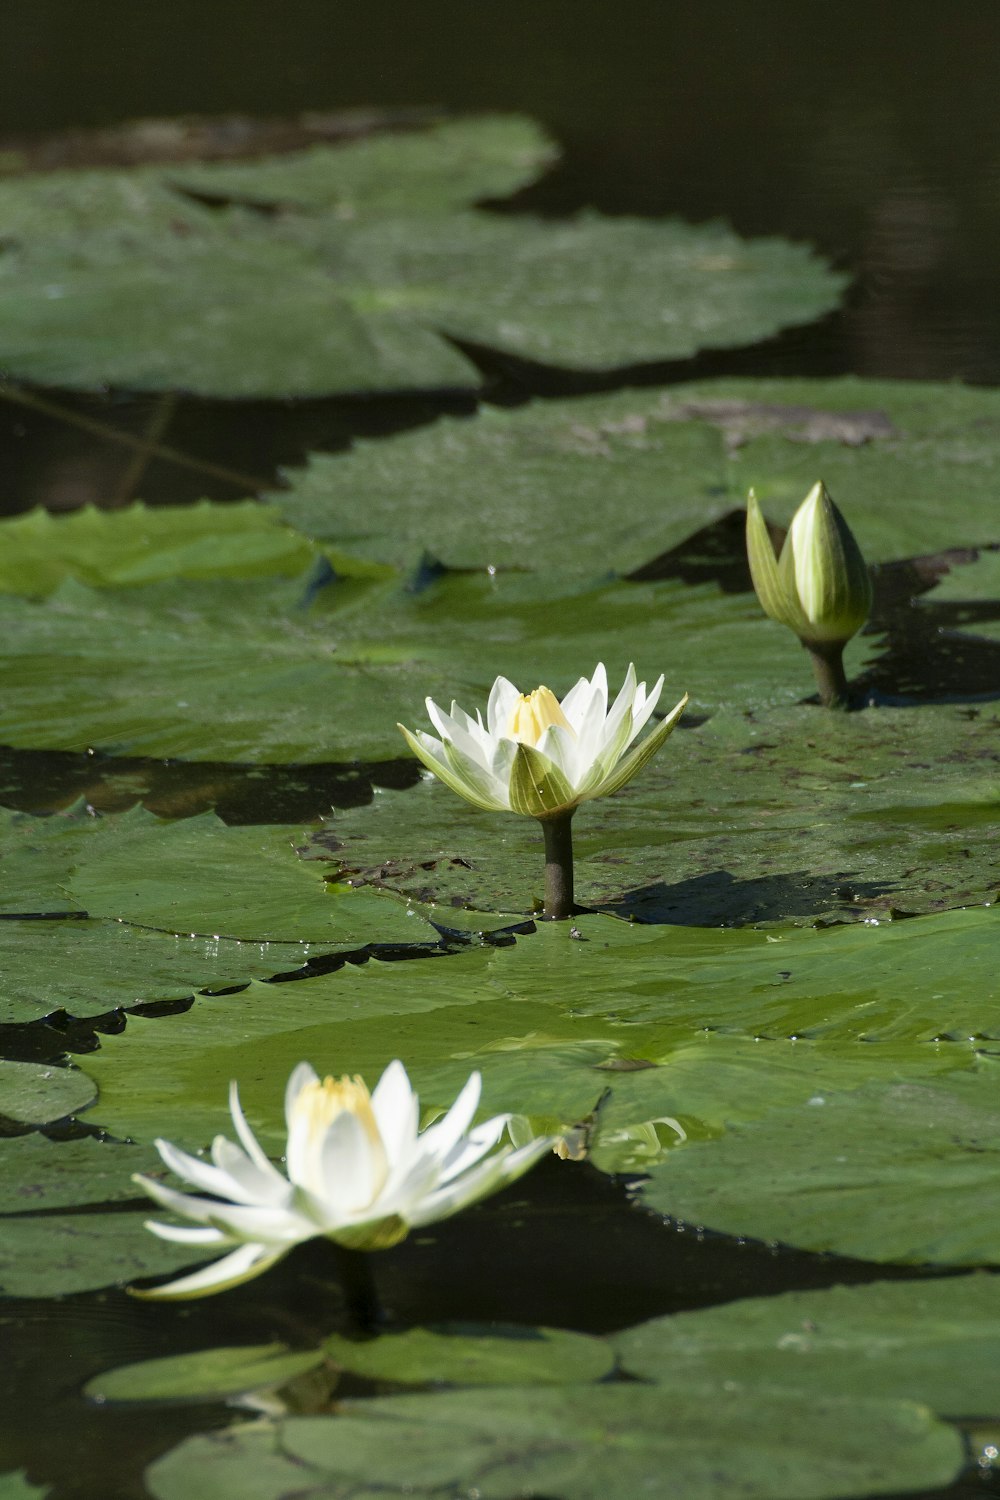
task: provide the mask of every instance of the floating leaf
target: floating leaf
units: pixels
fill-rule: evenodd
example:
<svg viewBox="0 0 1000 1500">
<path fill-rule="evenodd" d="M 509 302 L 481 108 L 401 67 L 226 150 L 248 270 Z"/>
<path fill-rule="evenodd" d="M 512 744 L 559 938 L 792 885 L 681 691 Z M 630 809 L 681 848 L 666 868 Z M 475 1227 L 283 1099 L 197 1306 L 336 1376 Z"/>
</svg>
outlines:
<svg viewBox="0 0 1000 1500">
<path fill-rule="evenodd" d="M 1000 1405 L 1000 1281 L 995 1277 L 977 1274 L 960 1277 L 848 1286 L 740 1300 L 727 1305 L 658 1318 L 617 1335 L 612 1342 L 628 1373 L 653 1381 L 730 1382 L 750 1390 L 784 1388 L 822 1399 L 832 1396 L 885 1397 L 921 1401 L 937 1413 L 955 1418 L 994 1417 Z"/>
<path fill-rule="evenodd" d="M 163 1402 L 218 1401 L 256 1390 L 279 1387 L 323 1362 L 323 1350 L 291 1351 L 286 1344 L 272 1343 L 265 1345 L 218 1348 L 148 1360 L 123 1366 L 94 1377 L 83 1388 L 84 1394 L 95 1401 L 121 1403 L 158 1401 Z"/>
<path fill-rule="evenodd" d="M 75 1140 L 53 1141 L 35 1133 L 4 1141 L 1 1148 L 4 1172 L 0 1185 L 0 1213 L 25 1213 L 97 1203 L 118 1202 L 140 1198 L 142 1193 L 131 1181 L 131 1173 L 160 1169 L 159 1158 L 151 1151 L 115 1142 L 99 1141 L 91 1136 Z"/>
<path fill-rule="evenodd" d="M 667 393 L 641 390 L 570 400 L 546 401 L 510 410 L 485 408 L 472 420 L 443 419 L 431 427 L 357 445 L 346 455 L 317 456 L 274 501 L 295 527 L 367 557 L 402 563 L 426 549 L 448 566 L 629 571 L 640 567 L 745 502 L 753 486 L 768 517 L 785 524 L 818 476 L 823 477 L 871 563 L 998 539 L 993 472 L 1000 450 L 1000 395 L 993 391 L 911 382 L 746 379 L 673 386 Z"/>
<path fill-rule="evenodd" d="M 90 1077 L 76 1069 L 0 1059 L 0 1115 L 19 1123 L 34 1126 L 46 1125 L 87 1108 L 97 1098 L 97 1090 Z"/>
<path fill-rule="evenodd" d="M 599 1339 L 563 1330 L 494 1323 L 484 1326 L 452 1324 L 382 1333 L 376 1339 L 360 1341 L 333 1336 L 324 1341 L 324 1350 L 338 1367 L 366 1378 L 406 1385 L 498 1386 L 515 1385 L 560 1385 L 598 1380 L 609 1373 L 614 1362 L 608 1345 Z"/>
<path fill-rule="evenodd" d="M 23 1470 L 0 1474 L 0 1500 L 43 1500 L 50 1493 L 48 1488 L 36 1485 L 28 1481 Z"/>
<path fill-rule="evenodd" d="M 190 1438 L 149 1467 L 145 1479 L 156 1500 L 190 1500 L 195 1475 L 205 1495 L 273 1500 L 348 1493 L 369 1499 L 401 1490 L 441 1500 L 474 1488 L 494 1500 L 544 1493 L 568 1500 L 596 1500 L 612 1493 L 716 1498 L 722 1490 L 767 1500 L 817 1500 L 947 1484 L 963 1465 L 959 1435 L 932 1421 L 925 1409 L 904 1403 L 806 1399 L 794 1393 L 746 1392 L 677 1383 L 671 1386 L 616 1385 L 549 1390 L 534 1388 L 397 1396 L 343 1404 L 338 1416 L 289 1419 L 276 1429 L 265 1425 Z"/>
<path fill-rule="evenodd" d="M 806 248 L 779 240 L 743 241 L 719 223 L 702 226 L 581 215 L 564 224 L 462 211 L 466 203 L 528 182 L 552 157 L 551 147 L 530 123 L 496 117 L 444 125 L 423 137 L 399 135 L 237 166 L 58 173 L 0 183 L 0 210 L 6 237 L 0 260 L 0 364 L 17 379 L 91 389 L 107 384 L 145 390 L 180 389 L 213 396 L 314 396 L 420 387 L 477 388 L 480 374 L 450 340 L 459 338 L 574 367 L 604 368 L 695 353 L 699 348 L 755 341 L 791 324 L 812 320 L 835 305 L 845 280 Z"/>
<path fill-rule="evenodd" d="M 997 1060 L 983 1058 L 976 1071 L 931 1081 L 872 1084 L 849 1095 L 820 1093 L 806 1107 L 778 1110 L 756 1123 L 735 1127 L 719 1140 L 706 1144 L 693 1143 L 652 1169 L 652 1179 L 643 1189 L 644 1202 L 663 1213 L 727 1232 L 870 1260 L 963 1265 L 1000 1262 L 1000 1209 L 994 1187 L 1000 1150 L 1000 1108 L 997 1103 Z"/>
<path fill-rule="evenodd" d="M 0 1292 L 15 1297 L 54 1297 L 130 1281 L 134 1278 L 169 1274 L 192 1261 L 191 1248 L 161 1241 L 144 1228 L 145 1214 L 135 1212 L 102 1212 L 8 1216 L 0 1220 Z"/>
</svg>

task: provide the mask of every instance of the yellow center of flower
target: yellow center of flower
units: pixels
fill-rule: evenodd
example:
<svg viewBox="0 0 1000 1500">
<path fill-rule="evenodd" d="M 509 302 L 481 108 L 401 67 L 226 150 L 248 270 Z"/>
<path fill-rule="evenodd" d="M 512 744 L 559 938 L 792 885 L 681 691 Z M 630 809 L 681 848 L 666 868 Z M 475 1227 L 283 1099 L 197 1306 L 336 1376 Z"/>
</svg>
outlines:
<svg viewBox="0 0 1000 1500">
<path fill-rule="evenodd" d="M 518 742 L 530 746 L 535 746 L 548 728 L 553 725 L 559 725 L 570 733 L 574 733 L 562 710 L 558 698 L 545 686 L 541 686 L 529 694 L 520 695 L 511 712 L 508 730 L 508 736 Z"/>
<path fill-rule="evenodd" d="M 388 1172 L 388 1163 L 384 1143 L 372 1109 L 370 1093 L 362 1078 L 356 1075 L 352 1078 L 345 1076 L 338 1080 L 328 1075 L 322 1082 L 317 1081 L 306 1084 L 298 1094 L 295 1104 L 295 1115 L 304 1121 L 306 1138 L 313 1149 L 321 1147 L 328 1129 L 337 1116 L 345 1112 L 353 1115 L 360 1125 L 371 1146 L 368 1178 L 370 1191 L 356 1207 L 360 1208 L 374 1199 L 381 1190 Z"/>
</svg>

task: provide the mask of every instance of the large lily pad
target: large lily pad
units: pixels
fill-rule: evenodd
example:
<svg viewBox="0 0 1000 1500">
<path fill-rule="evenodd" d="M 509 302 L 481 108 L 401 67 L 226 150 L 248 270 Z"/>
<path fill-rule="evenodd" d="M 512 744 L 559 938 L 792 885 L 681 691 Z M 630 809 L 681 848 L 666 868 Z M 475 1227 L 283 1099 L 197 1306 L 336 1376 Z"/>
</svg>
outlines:
<svg viewBox="0 0 1000 1500">
<path fill-rule="evenodd" d="M 466 203 L 529 181 L 552 156 L 551 145 L 527 121 L 493 118 L 444 126 L 424 137 L 396 136 L 241 166 L 54 174 L 0 184 L 0 212 L 7 236 L 0 260 L 0 364 L 18 379 L 90 389 L 109 384 L 147 390 L 171 388 L 218 396 L 300 396 L 425 387 L 477 388 L 481 380 L 473 364 L 448 341 L 455 336 L 561 364 L 601 368 L 694 353 L 698 348 L 754 341 L 792 323 L 808 321 L 834 306 L 844 281 L 804 248 L 776 240 L 745 243 L 723 227 L 579 217 L 566 225 L 461 211 Z"/>
<path fill-rule="evenodd" d="M 277 1427 L 244 1428 L 189 1439 L 147 1469 L 147 1483 L 156 1500 L 191 1500 L 194 1495 L 289 1500 L 291 1496 L 359 1496 L 366 1500 L 401 1491 L 441 1499 L 475 1488 L 487 1500 L 542 1494 L 585 1500 L 622 1493 L 707 1499 L 725 1491 L 772 1500 L 864 1495 L 945 1483 L 960 1470 L 964 1456 L 957 1434 L 931 1421 L 925 1409 L 903 1403 L 808 1399 L 789 1394 L 675 1385 L 580 1386 L 550 1391 L 534 1388 L 397 1396 L 344 1404 L 338 1417 L 291 1418 Z"/>
<path fill-rule="evenodd" d="M 516 1385 L 564 1385 L 598 1380 L 610 1373 L 614 1360 L 608 1345 L 599 1339 L 564 1330 L 494 1323 L 484 1327 L 456 1324 L 384 1333 L 374 1340 L 357 1341 L 335 1335 L 324 1341 L 324 1350 L 338 1367 L 367 1378 L 405 1385 L 499 1386 Z"/>
<path fill-rule="evenodd" d="M 88 1076 L 74 1068 L 42 1066 L 38 1064 L 0 1059 L 0 1115 L 21 1124 L 37 1126 L 48 1124 L 86 1108 L 93 1103 L 96 1096 L 96 1088 Z"/>
<path fill-rule="evenodd" d="M 91 1379 L 84 1388 L 84 1394 L 94 1400 L 119 1403 L 217 1401 L 256 1390 L 278 1387 L 320 1365 L 325 1357 L 322 1350 L 291 1351 L 285 1344 L 272 1343 L 267 1345 L 222 1347 L 148 1360 L 119 1367 Z"/>
<path fill-rule="evenodd" d="M 137 1277 L 165 1275 L 191 1261 L 191 1249 L 159 1240 L 144 1227 L 145 1215 L 140 1212 L 95 1212 L 11 1216 L 0 1219 L 0 1294 L 19 1297 L 52 1297 L 122 1283 Z"/>
<path fill-rule="evenodd" d="M 756 1124 L 735 1127 L 715 1143 L 690 1145 L 653 1170 L 643 1200 L 665 1213 L 729 1232 L 872 1260 L 963 1265 L 1000 1262 L 1000 1210 L 993 1187 L 1000 1155 L 1000 1111 L 997 1106 L 997 1060 L 984 1057 L 975 1071 L 933 1081 L 873 1085 L 848 1095 L 819 1095 L 806 1106 L 777 1111 Z"/>
<path fill-rule="evenodd" d="M 955 707 L 826 715 L 811 706 L 770 711 L 766 717 L 720 716 L 693 731 L 678 733 L 623 795 L 586 804 L 575 818 L 576 893 L 582 905 L 605 906 L 645 921 L 708 926 L 784 921 L 879 920 L 994 900 L 1000 888 L 1000 784 L 996 772 L 997 713 L 987 708 L 975 719 Z M 335 813 L 323 832 L 310 836 L 313 852 L 354 883 L 367 880 L 417 899 L 450 906 L 524 913 L 541 892 L 541 833 L 531 820 L 474 810 L 436 781 L 426 780 L 406 793 L 381 792 L 367 808 Z"/>
<path fill-rule="evenodd" d="M 275 501 L 290 520 L 309 535 L 331 539 L 364 557 L 400 562 L 425 548 L 449 566 L 630 570 L 640 567 L 745 501 L 753 486 L 769 516 L 785 524 L 818 476 L 823 476 L 871 563 L 998 539 L 993 472 L 1000 450 L 1000 394 L 960 386 L 850 380 L 745 380 L 713 382 L 535 404 L 515 410 L 484 409 L 474 420 L 444 419 L 431 428 L 357 445 L 349 455 L 316 458 Z"/>
<path fill-rule="evenodd" d="M 754 1390 L 763 1385 L 823 1397 L 842 1395 L 919 1400 L 939 1414 L 958 1418 L 995 1417 L 1000 1407 L 1000 1278 L 975 1273 L 967 1276 L 850 1286 L 742 1300 L 722 1306 L 652 1320 L 617 1336 L 613 1342 L 627 1372 L 647 1380 L 729 1381 Z"/>
<path fill-rule="evenodd" d="M 142 1195 L 130 1179 L 133 1172 L 148 1171 L 158 1165 L 158 1159 L 153 1151 L 116 1142 L 100 1141 L 92 1137 L 63 1141 L 52 1141 L 37 1133 L 3 1141 L 0 1150 L 3 1162 L 3 1177 L 0 1181 L 0 1212 L 5 1214 L 35 1212 L 95 1203 L 119 1202 L 138 1198 Z"/>
</svg>

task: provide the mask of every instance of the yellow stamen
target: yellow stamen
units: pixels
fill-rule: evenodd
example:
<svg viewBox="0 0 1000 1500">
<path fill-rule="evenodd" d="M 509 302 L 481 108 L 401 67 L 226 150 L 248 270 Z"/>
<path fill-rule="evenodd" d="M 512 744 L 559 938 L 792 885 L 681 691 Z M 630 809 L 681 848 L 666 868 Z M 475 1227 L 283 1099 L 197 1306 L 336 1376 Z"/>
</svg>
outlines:
<svg viewBox="0 0 1000 1500">
<path fill-rule="evenodd" d="M 514 706 L 510 718 L 508 733 L 509 737 L 520 743 L 535 747 L 547 728 L 553 725 L 559 725 L 570 733 L 574 733 L 562 710 L 559 701 L 547 686 L 541 686 L 529 694 L 521 694 Z"/>
<path fill-rule="evenodd" d="M 353 1079 L 344 1075 L 339 1081 L 328 1075 L 322 1082 L 316 1081 L 305 1085 L 296 1099 L 295 1112 L 306 1116 L 308 1137 L 315 1138 L 322 1136 L 336 1117 L 346 1111 L 357 1118 L 372 1145 L 380 1151 L 384 1150 L 380 1133 L 371 1107 L 369 1091 L 362 1078 L 356 1075 Z"/>
</svg>

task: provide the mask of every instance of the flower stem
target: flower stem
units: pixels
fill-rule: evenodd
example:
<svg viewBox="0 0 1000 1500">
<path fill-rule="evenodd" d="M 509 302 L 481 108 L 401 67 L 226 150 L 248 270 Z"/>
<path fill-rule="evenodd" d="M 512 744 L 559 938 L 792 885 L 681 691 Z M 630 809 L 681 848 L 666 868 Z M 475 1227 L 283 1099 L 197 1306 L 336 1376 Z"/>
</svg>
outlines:
<svg viewBox="0 0 1000 1500">
<path fill-rule="evenodd" d="M 543 916 L 551 920 L 568 918 L 574 911 L 574 894 L 572 828 L 574 808 L 540 820 L 543 832 L 545 853 L 545 891 Z"/>
<path fill-rule="evenodd" d="M 849 693 L 843 663 L 844 642 L 816 642 L 803 640 L 802 644 L 809 653 L 822 705 L 828 708 L 847 708 L 849 700 Z"/>
<path fill-rule="evenodd" d="M 351 1330 L 358 1333 L 369 1334 L 375 1331 L 382 1318 L 382 1312 L 376 1288 L 369 1254 L 363 1251 L 355 1250 L 333 1242 L 334 1251 L 337 1258 L 337 1271 L 345 1301 L 348 1321 Z"/>
</svg>

